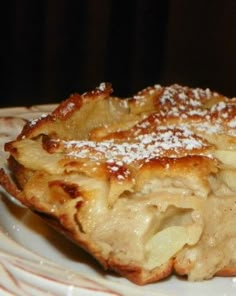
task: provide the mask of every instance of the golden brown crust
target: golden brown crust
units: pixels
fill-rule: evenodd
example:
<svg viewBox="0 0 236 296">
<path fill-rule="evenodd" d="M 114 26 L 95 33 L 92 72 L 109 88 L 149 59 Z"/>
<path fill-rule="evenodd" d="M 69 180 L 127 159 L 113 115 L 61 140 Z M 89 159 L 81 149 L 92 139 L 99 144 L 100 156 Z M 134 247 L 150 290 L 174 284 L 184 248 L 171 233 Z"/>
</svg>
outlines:
<svg viewBox="0 0 236 296">
<path fill-rule="evenodd" d="M 105 269 L 112 269 L 137 284 L 141 285 L 161 280 L 174 272 L 186 276 L 191 280 L 202 280 L 217 275 L 234 275 L 236 268 L 231 259 L 235 258 L 236 242 L 236 232 L 232 226 L 236 224 L 236 187 L 234 183 L 236 175 L 236 100 L 208 90 L 194 89 L 175 84 L 167 87 L 157 85 L 145 89 L 131 98 L 123 99 L 112 96 L 112 88 L 110 84 L 102 84 L 93 91 L 80 95 L 76 93 L 64 101 L 50 114 L 28 122 L 16 140 L 6 143 L 5 149 L 10 155 L 8 162 L 13 178 L 13 182 L 2 169 L 0 173 L 0 184 L 11 194 L 50 224 L 95 257 Z"/>
<path fill-rule="evenodd" d="M 216 276 L 227 277 L 231 276 L 235 276 L 236 274 L 236 268 L 235 266 L 229 267 L 231 266 L 224 268 L 220 270 L 217 273 L 216 271 Z"/>
</svg>

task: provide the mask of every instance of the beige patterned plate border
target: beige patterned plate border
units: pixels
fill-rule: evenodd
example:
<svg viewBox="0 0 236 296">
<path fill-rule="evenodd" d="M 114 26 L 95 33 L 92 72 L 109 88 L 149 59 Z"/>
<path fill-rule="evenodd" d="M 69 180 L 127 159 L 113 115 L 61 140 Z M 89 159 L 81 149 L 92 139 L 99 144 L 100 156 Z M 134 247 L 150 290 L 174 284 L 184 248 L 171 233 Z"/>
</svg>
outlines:
<svg viewBox="0 0 236 296">
<path fill-rule="evenodd" d="M 216 278 L 212 280 L 200 283 L 191 283 L 172 277 L 162 282 L 142 287 L 137 286 L 117 276 L 101 271 L 97 265 L 87 255 L 58 234 L 57 234 L 46 225 L 37 217 L 32 214 L 26 209 L 20 205 L 11 197 L 1 190 L 0 195 L 0 295 L 41 296 L 61 295 L 72 296 L 76 295 L 83 296 L 113 296 L 117 295 L 138 296 L 183 296 L 187 295 L 194 296 L 204 295 L 211 296 L 231 296 L 236 295 L 236 278 Z M 53 110 L 57 105 L 37 105 L 29 108 L 25 107 L 5 108 L 0 110 L 0 167 L 6 167 L 6 162 L 7 154 L 3 151 L 4 143 L 15 138 L 20 131 L 27 120 L 36 118 Z"/>
</svg>

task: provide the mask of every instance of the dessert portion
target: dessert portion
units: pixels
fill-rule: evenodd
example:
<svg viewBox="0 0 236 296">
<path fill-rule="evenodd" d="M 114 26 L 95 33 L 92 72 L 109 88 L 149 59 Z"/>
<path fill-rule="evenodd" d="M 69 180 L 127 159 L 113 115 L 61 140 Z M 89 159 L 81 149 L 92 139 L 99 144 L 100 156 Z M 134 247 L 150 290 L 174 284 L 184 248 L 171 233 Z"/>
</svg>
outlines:
<svg viewBox="0 0 236 296">
<path fill-rule="evenodd" d="M 8 161 L 10 176 L 2 169 L 0 173 L 0 184 L 19 201 L 96 258 L 105 269 L 110 269 L 140 285 L 158 281 L 174 273 L 185 276 L 192 281 L 208 279 L 216 275 L 227 276 L 236 275 L 236 100 L 211 91 L 197 88 L 193 89 L 175 84 L 167 87 L 156 85 L 147 88 L 129 98 L 119 98 L 112 95 L 112 86 L 103 82 L 99 87 L 88 93 L 72 95 L 49 114 L 28 122 L 16 139 L 6 144 L 5 149 L 10 155 Z"/>
</svg>

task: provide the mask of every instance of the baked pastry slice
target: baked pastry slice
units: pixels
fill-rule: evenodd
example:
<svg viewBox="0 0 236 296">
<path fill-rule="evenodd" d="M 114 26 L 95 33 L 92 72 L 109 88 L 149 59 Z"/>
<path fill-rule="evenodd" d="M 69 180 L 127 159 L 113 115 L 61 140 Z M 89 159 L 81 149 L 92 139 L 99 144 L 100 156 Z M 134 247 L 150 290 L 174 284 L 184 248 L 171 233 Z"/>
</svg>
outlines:
<svg viewBox="0 0 236 296">
<path fill-rule="evenodd" d="M 12 179 L 1 169 L 0 182 L 4 188 L 26 206 L 95 257 L 105 269 L 111 269 L 139 285 L 157 281 L 168 276 L 174 272 L 186 276 L 191 280 L 209 279 L 215 275 L 236 275 L 236 188 L 235 184 L 236 172 L 236 100 L 227 98 L 210 90 L 194 89 L 177 85 L 166 87 L 155 85 L 140 92 L 133 97 L 124 99 L 112 96 L 112 87 L 108 84 L 102 84 L 93 91 L 82 95 L 75 94 L 63 102 L 50 114 L 28 122 L 17 139 L 6 144 L 5 149 L 10 155 L 8 162 Z"/>
</svg>

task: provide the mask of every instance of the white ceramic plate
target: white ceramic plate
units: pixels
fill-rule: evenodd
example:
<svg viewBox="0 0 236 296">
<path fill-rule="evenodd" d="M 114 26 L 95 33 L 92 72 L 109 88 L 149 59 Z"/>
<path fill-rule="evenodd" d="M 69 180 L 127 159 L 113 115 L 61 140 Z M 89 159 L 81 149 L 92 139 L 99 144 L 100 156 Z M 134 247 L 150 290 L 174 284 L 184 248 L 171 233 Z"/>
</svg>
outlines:
<svg viewBox="0 0 236 296">
<path fill-rule="evenodd" d="M 137 296 L 141 295 L 146 296 L 183 296 L 187 295 L 194 296 L 204 295 L 209 296 L 236 296 L 236 278 L 221 278 L 217 277 L 211 280 L 198 283 L 191 283 L 173 276 L 161 282 L 140 287 L 129 282 L 129 281 L 109 272 L 104 272 L 96 262 L 88 255 L 62 236 L 50 228 L 38 217 L 30 212 L 1 190 L 0 201 L 0 295 L 45 296 L 55 295 L 80 296 L 105 296 L 118 295 Z M 56 106 L 52 105 L 46 105 L 27 108 L 23 107 L 0 109 L 0 167 L 6 166 L 6 154 L 3 150 L 3 146 L 5 142 L 10 140 L 17 135 L 27 119 L 35 118 L 42 114 L 50 111 Z"/>
</svg>

